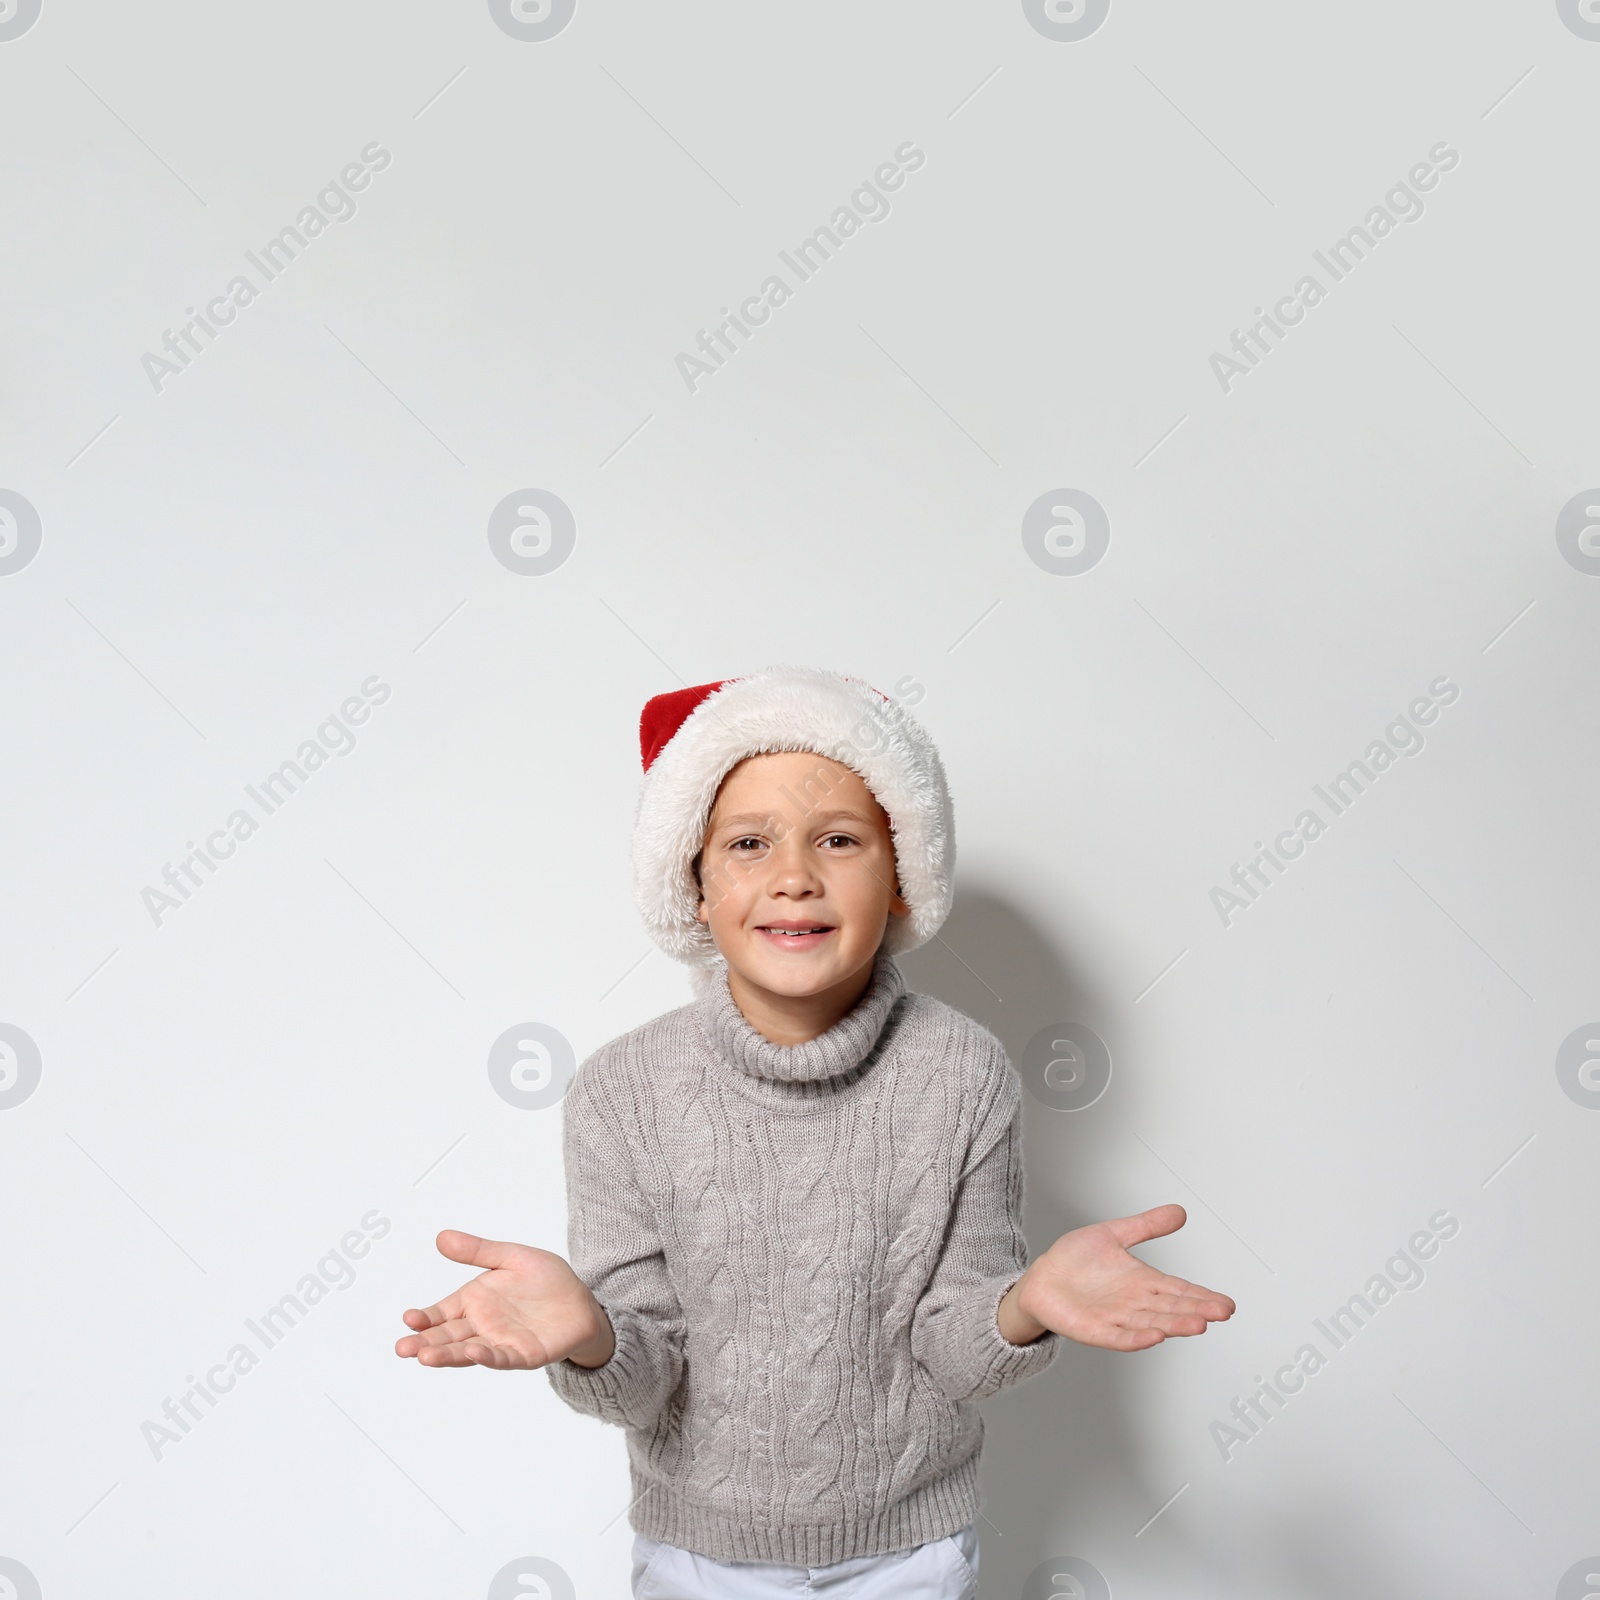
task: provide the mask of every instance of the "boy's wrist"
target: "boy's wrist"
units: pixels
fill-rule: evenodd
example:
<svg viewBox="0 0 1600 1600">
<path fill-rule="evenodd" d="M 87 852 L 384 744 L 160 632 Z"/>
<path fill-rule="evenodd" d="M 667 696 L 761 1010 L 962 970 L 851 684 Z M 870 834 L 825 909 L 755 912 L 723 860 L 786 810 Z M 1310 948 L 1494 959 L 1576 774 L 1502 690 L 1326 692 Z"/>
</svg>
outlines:
<svg viewBox="0 0 1600 1600">
<path fill-rule="evenodd" d="M 1000 1301 L 997 1314 L 997 1325 L 1002 1336 L 1010 1344 L 1021 1346 L 1033 1343 L 1049 1331 L 1048 1326 L 1034 1316 L 1027 1307 L 1027 1290 L 1031 1267 L 1010 1287 Z"/>
<path fill-rule="evenodd" d="M 616 1341 L 613 1327 L 603 1307 L 597 1300 L 593 1303 L 598 1325 L 593 1336 L 581 1345 L 568 1352 L 567 1359 L 581 1367 L 592 1369 L 605 1365 L 615 1352 Z"/>
</svg>

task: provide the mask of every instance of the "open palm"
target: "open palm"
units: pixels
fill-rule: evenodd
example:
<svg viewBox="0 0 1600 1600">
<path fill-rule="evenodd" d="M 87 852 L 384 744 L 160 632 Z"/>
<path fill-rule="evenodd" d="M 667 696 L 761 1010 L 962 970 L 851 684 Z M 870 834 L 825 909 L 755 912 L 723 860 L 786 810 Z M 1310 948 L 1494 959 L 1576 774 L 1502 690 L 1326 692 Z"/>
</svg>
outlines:
<svg viewBox="0 0 1600 1600">
<path fill-rule="evenodd" d="M 1081 1343 L 1125 1352 L 1149 1348 L 1170 1337 L 1202 1334 L 1210 1322 L 1227 1320 L 1237 1308 L 1230 1297 L 1159 1271 L 1130 1254 L 1130 1246 L 1177 1231 L 1187 1220 L 1183 1207 L 1169 1203 L 1133 1216 L 1090 1225 L 1063 1235 L 1030 1266 L 1018 1306 L 1049 1329 Z"/>
<path fill-rule="evenodd" d="M 424 1366 L 487 1366 L 503 1370 L 540 1368 L 577 1352 L 596 1351 L 602 1337 L 610 1332 L 603 1310 L 563 1257 L 535 1247 L 488 1240 L 453 1229 L 438 1234 L 437 1249 L 451 1260 L 485 1269 L 474 1279 L 433 1306 L 405 1311 L 403 1321 L 416 1331 L 396 1342 L 396 1355 L 415 1358 Z"/>
</svg>

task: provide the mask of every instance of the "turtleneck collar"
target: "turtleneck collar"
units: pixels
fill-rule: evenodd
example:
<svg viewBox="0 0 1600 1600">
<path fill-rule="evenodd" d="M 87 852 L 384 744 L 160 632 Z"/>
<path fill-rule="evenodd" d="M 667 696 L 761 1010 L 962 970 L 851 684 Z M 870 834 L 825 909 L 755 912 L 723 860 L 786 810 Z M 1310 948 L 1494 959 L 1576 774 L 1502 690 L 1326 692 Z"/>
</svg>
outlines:
<svg viewBox="0 0 1600 1600">
<path fill-rule="evenodd" d="M 743 1075 L 776 1086 L 792 1086 L 806 1096 L 846 1086 L 865 1075 L 896 1003 L 906 991 L 903 979 L 892 958 L 880 951 L 875 960 L 872 979 L 856 1005 L 838 1023 L 816 1038 L 795 1046 L 781 1046 L 765 1038 L 745 1019 L 731 995 L 726 967 L 721 965 L 709 975 L 693 1010 L 707 1044 L 719 1059 Z"/>
</svg>

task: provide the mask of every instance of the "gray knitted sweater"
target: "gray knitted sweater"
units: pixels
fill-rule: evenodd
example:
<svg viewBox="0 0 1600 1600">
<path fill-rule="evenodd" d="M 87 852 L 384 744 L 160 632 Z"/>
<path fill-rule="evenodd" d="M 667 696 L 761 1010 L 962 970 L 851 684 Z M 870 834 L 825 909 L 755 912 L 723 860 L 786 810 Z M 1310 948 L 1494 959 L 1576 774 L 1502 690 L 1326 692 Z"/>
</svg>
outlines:
<svg viewBox="0 0 1600 1600">
<path fill-rule="evenodd" d="M 720 968 L 697 1000 L 617 1039 L 584 1061 L 563 1103 L 570 1264 L 606 1309 L 617 1337 L 613 1357 L 594 1370 L 564 1360 L 545 1368 L 556 1393 L 575 1409 L 626 1429 L 637 1532 L 717 1558 L 816 1565 L 907 1548 L 957 1531 L 975 1519 L 983 1425 L 975 1403 L 1044 1369 L 1062 1341 L 1051 1331 L 1025 1346 L 1008 1343 L 997 1328 L 997 1303 L 1023 1270 L 1020 1082 L 998 1041 L 970 1019 L 930 997 L 908 994 L 894 962 L 880 954 L 870 987 L 852 1012 L 819 1038 L 793 1048 L 771 1044 L 742 1017 Z"/>
</svg>

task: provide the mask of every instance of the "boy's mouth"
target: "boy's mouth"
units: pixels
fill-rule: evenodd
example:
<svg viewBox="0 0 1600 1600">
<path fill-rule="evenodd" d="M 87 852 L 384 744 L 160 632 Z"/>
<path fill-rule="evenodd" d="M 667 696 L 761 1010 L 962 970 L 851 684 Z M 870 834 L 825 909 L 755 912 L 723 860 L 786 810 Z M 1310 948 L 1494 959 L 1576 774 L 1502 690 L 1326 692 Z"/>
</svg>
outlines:
<svg viewBox="0 0 1600 1600">
<path fill-rule="evenodd" d="M 771 946 L 791 951 L 807 950 L 821 944 L 835 929 L 833 925 L 813 920 L 799 920 L 783 919 L 759 925 L 756 930 Z"/>
</svg>

